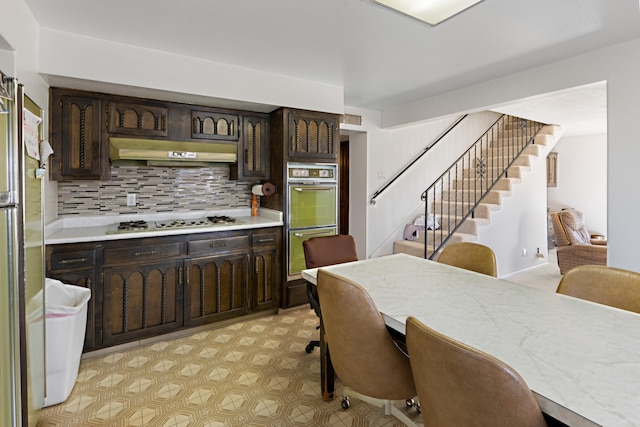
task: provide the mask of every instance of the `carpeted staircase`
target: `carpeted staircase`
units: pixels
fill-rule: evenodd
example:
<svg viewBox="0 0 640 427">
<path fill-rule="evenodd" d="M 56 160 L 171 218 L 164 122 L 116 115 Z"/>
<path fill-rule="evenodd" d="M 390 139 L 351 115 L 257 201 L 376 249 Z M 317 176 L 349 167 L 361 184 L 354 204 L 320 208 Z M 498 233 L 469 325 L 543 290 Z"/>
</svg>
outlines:
<svg viewBox="0 0 640 427">
<path fill-rule="evenodd" d="M 437 230 L 418 231 L 412 240 L 396 240 L 393 245 L 393 253 L 404 253 L 425 258 L 425 238 L 428 242 L 426 256 L 436 260 L 439 250 L 450 243 L 465 241 L 477 241 L 482 227 L 490 223 L 492 212 L 501 209 L 502 200 L 513 193 L 531 169 L 533 157 L 546 156 L 562 133 L 560 127 L 551 125 L 543 125 L 534 137 L 532 143 L 527 144 L 519 155 L 513 153 L 520 148 L 514 146 L 519 141 L 509 137 L 514 128 L 522 125 L 522 119 L 510 116 L 501 126 L 501 130 L 490 134 L 488 143 L 476 151 L 480 155 L 474 155 L 465 167 L 454 173 L 454 177 L 433 197 L 427 199 L 430 213 L 435 214 L 440 226 Z M 499 177 L 506 168 L 507 172 L 483 195 L 481 185 L 476 184 L 478 177 Z M 473 210 L 473 214 L 462 220 L 478 199 L 480 201 Z M 461 221 L 459 228 L 449 237 L 450 231 Z M 526 126 L 534 126 L 531 121 Z M 445 242 L 440 248 L 440 242 Z M 509 165 L 511 158 L 513 162 Z"/>
</svg>

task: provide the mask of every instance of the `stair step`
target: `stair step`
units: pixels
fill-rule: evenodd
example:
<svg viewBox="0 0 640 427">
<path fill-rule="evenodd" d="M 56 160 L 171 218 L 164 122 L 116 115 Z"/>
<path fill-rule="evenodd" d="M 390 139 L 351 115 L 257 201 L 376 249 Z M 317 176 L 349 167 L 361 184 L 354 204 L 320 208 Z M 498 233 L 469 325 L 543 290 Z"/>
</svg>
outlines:
<svg viewBox="0 0 640 427">
<path fill-rule="evenodd" d="M 508 156 L 492 156 L 490 157 L 483 157 L 482 160 L 478 159 L 471 162 L 470 168 L 477 168 L 482 165 L 503 169 L 508 163 L 512 158 Z M 520 166 L 530 166 L 531 160 L 533 156 L 525 152 L 521 155 L 513 160 L 514 161 L 513 165 Z"/>
<path fill-rule="evenodd" d="M 515 138 L 511 137 L 501 138 L 495 138 L 490 141 L 488 147 L 500 148 L 506 150 L 507 148 L 512 150 L 521 148 L 531 143 L 529 140 L 530 136 L 527 136 L 523 138 Z"/>
<path fill-rule="evenodd" d="M 450 185 L 450 190 L 454 190 L 458 189 L 465 190 L 469 188 L 473 188 L 475 180 L 467 178 L 460 178 L 452 181 Z M 495 183 L 494 190 L 508 191 L 512 191 L 514 182 L 515 181 L 517 182 L 515 178 L 506 178 L 502 177 Z"/>
<path fill-rule="evenodd" d="M 441 241 L 447 238 L 450 234 L 449 230 L 454 227 L 460 221 L 461 217 L 449 218 L 439 218 L 439 221 L 442 220 L 441 227 L 435 230 L 421 230 L 416 232 L 416 235 L 412 241 L 423 243 L 426 241 L 432 242 L 437 241 Z M 468 218 L 459 226 L 457 233 L 463 233 L 477 236 L 481 226 L 489 224 L 489 220 L 485 218 Z M 450 228 L 448 221 L 450 221 Z"/>
<path fill-rule="evenodd" d="M 472 205 L 468 203 L 436 203 L 432 208 L 432 212 L 438 215 L 444 215 L 468 212 Z M 490 211 L 499 209 L 499 204 L 481 203 L 475 208 L 474 218 L 485 218 L 490 219 Z"/>
<path fill-rule="evenodd" d="M 499 158 L 516 158 L 520 151 L 520 147 L 512 147 L 510 150 L 506 147 L 492 146 L 487 148 L 483 148 L 480 152 L 480 156 L 482 159 Z M 528 144 L 522 151 L 522 153 L 527 153 L 531 154 L 532 152 L 531 148 L 538 146 L 535 144 Z"/>
<path fill-rule="evenodd" d="M 452 199 L 458 201 L 480 201 L 483 194 L 484 189 L 478 189 L 474 191 L 472 186 L 470 189 L 456 190 L 451 190 L 453 191 L 446 190 L 442 192 L 443 199 L 447 200 Z M 485 203 L 500 204 L 502 203 L 502 197 L 507 196 L 506 191 L 500 190 L 490 190 L 481 201 Z"/>
<path fill-rule="evenodd" d="M 509 177 L 514 177 L 521 178 L 523 173 L 524 172 L 529 170 L 531 168 L 528 166 L 514 165 L 508 168 L 507 175 Z M 494 167 L 496 168 L 488 168 L 484 172 L 484 176 L 489 177 L 487 178 L 497 177 L 503 172 L 502 168 Z M 463 178 L 475 178 L 479 175 L 478 172 L 480 170 L 472 169 L 465 169 L 462 173 Z"/>
<path fill-rule="evenodd" d="M 424 258 L 425 245 L 421 242 L 402 240 L 398 240 L 393 242 L 393 253 L 403 253 L 419 257 Z M 477 236 L 464 233 L 455 233 L 446 244 L 456 243 L 466 241 L 477 241 Z M 428 245 L 427 249 L 430 254 L 436 249 L 433 245 Z"/>
<path fill-rule="evenodd" d="M 540 145 L 547 147 L 551 145 L 555 142 L 555 138 L 553 135 L 545 134 L 538 134 L 534 139 L 534 143 Z"/>
</svg>

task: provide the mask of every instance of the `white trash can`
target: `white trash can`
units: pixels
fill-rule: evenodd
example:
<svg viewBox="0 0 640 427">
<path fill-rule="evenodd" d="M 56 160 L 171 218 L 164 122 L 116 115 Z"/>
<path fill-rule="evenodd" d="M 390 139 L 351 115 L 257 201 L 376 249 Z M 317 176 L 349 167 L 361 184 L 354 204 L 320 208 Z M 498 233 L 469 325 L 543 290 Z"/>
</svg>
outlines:
<svg viewBox="0 0 640 427">
<path fill-rule="evenodd" d="M 45 337 L 46 389 L 44 403 L 44 407 L 55 405 L 65 401 L 71 393 L 77 378 L 85 335 L 87 320 L 87 308 L 91 295 L 91 289 L 65 284 L 57 280 L 45 278 Z"/>
</svg>

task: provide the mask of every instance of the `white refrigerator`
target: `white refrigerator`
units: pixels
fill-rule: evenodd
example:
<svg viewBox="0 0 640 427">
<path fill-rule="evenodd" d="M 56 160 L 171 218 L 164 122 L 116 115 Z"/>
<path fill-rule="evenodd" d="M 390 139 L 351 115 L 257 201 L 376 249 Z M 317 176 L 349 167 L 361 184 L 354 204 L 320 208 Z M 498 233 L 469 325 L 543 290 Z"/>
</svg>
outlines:
<svg viewBox="0 0 640 427">
<path fill-rule="evenodd" d="M 35 426 L 39 411 L 44 401 L 45 379 L 45 346 L 44 261 L 42 191 L 42 176 L 38 160 L 34 157 L 34 131 L 39 141 L 42 131 L 42 110 L 24 94 L 22 85 L 0 72 L 0 289 L 0 426 Z M 28 135 L 32 143 L 27 145 Z"/>
</svg>

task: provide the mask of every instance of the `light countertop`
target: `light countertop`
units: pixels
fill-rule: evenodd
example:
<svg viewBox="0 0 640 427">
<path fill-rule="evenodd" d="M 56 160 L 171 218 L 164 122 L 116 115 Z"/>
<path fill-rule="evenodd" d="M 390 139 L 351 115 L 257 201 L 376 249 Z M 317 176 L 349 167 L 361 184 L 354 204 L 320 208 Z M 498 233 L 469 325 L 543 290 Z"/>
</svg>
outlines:
<svg viewBox="0 0 640 427">
<path fill-rule="evenodd" d="M 217 210 L 188 212 L 172 212 L 157 214 L 110 215 L 96 216 L 65 216 L 46 225 L 45 230 L 45 244 L 49 245 L 53 244 L 76 243 L 164 236 L 239 230 L 258 228 L 283 226 L 283 212 L 260 207 L 259 215 L 254 217 L 250 215 L 250 209 Z M 221 216 L 222 214 L 236 219 L 237 223 L 232 225 L 213 225 L 209 226 L 151 230 L 113 233 L 120 222 L 142 220 L 150 222 L 167 220 L 204 218 L 210 216 Z"/>
</svg>

